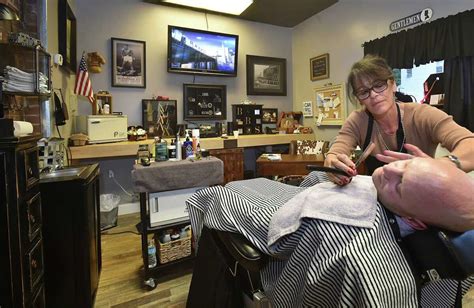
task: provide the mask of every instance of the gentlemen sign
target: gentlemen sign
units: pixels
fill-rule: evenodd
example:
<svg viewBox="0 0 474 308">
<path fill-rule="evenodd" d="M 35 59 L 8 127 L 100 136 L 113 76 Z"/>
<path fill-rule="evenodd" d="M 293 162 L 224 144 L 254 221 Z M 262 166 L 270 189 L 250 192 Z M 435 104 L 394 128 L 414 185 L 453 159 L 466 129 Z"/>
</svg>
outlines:
<svg viewBox="0 0 474 308">
<path fill-rule="evenodd" d="M 407 27 L 430 20 L 433 14 L 433 12 L 431 8 L 426 8 L 422 10 L 422 11 L 401 19 L 395 21 L 390 24 L 390 31 L 394 32 Z"/>
</svg>

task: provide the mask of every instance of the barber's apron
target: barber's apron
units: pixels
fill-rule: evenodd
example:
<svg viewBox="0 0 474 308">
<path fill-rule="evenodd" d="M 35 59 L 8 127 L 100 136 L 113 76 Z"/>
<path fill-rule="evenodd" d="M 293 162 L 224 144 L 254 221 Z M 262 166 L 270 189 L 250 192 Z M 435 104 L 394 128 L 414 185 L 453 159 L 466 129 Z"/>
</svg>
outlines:
<svg viewBox="0 0 474 308">
<path fill-rule="evenodd" d="M 407 153 L 406 148 L 402 147 L 403 145 L 405 134 L 403 128 L 401 117 L 400 108 L 398 104 L 396 104 L 397 109 L 398 121 L 398 128 L 396 133 L 397 135 L 397 148 L 395 151 L 401 150 L 402 153 Z M 386 164 L 383 162 L 378 160 L 375 156 L 369 155 L 365 162 L 366 169 L 367 171 L 367 175 L 371 175 L 376 169 Z M 366 136 L 363 147 L 364 151 L 371 141 L 372 132 L 374 123 L 374 119 L 370 112 L 367 111 L 369 118 L 368 126 Z M 378 136 L 381 138 L 383 136 Z"/>
</svg>

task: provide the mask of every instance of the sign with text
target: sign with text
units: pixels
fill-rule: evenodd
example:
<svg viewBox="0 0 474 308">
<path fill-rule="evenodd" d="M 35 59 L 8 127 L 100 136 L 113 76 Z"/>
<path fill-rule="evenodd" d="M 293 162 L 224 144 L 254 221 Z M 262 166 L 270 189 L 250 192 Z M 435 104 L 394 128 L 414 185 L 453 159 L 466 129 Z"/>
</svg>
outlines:
<svg viewBox="0 0 474 308">
<path fill-rule="evenodd" d="M 329 78 L 329 54 L 327 53 L 310 59 L 310 79 L 313 81 Z"/>
<path fill-rule="evenodd" d="M 426 8 L 421 11 L 417 13 L 411 15 L 395 21 L 390 24 L 390 31 L 394 32 L 407 27 L 420 23 L 425 22 L 431 19 L 433 15 L 433 12 L 431 8 Z"/>
</svg>

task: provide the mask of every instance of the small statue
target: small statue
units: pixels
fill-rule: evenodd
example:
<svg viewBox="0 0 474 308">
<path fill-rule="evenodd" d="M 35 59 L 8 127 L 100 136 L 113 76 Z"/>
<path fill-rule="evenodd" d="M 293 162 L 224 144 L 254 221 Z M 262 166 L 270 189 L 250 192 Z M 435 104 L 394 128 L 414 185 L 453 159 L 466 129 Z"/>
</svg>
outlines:
<svg viewBox="0 0 474 308">
<path fill-rule="evenodd" d="M 88 60 L 89 72 L 94 73 L 100 73 L 102 70 L 101 65 L 105 64 L 106 63 L 104 58 L 97 52 L 90 52 L 92 53 L 88 53 Z"/>
</svg>

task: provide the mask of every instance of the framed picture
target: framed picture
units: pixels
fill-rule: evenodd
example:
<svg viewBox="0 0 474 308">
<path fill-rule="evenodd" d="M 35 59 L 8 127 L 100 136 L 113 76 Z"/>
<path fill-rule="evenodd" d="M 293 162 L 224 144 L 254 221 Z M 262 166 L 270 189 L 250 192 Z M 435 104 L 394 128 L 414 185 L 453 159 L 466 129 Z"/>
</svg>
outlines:
<svg viewBox="0 0 474 308">
<path fill-rule="evenodd" d="M 146 88 L 146 45 L 144 41 L 133 40 L 117 38 L 111 38 L 112 49 L 112 87 L 125 87 Z"/>
<path fill-rule="evenodd" d="M 247 55 L 246 59 L 247 61 L 247 95 L 287 96 L 286 67 L 286 59 Z"/>
<path fill-rule="evenodd" d="M 194 120 L 226 120 L 226 85 L 191 84 L 183 84 L 183 95 L 184 111 L 183 116 L 185 121 Z"/>
<path fill-rule="evenodd" d="M 160 136 L 161 137 L 175 137 L 177 133 L 177 104 L 176 100 L 164 100 L 142 99 L 142 120 L 143 128 L 147 131 L 148 137 Z"/>
<path fill-rule="evenodd" d="M 337 85 L 325 87 L 315 88 L 315 116 L 317 126 L 322 125 L 342 125 L 345 119 L 347 110 L 346 109 L 346 101 L 344 89 L 344 84 Z"/>
<path fill-rule="evenodd" d="M 330 78 L 329 77 L 329 54 L 327 53 L 310 59 L 310 79 L 313 81 Z"/>
<path fill-rule="evenodd" d="M 313 108 L 312 101 L 307 101 L 303 102 L 303 116 L 305 117 L 309 117 L 313 116 Z"/>
<path fill-rule="evenodd" d="M 262 111 L 262 123 L 267 124 L 276 124 L 278 120 L 278 109 L 276 108 L 263 108 Z"/>
<path fill-rule="evenodd" d="M 77 59 L 76 61 L 77 53 L 77 39 L 76 35 L 77 31 L 77 26 L 76 19 L 69 5 L 67 0 L 58 0 L 58 48 L 59 52 L 63 57 L 63 67 L 74 73 L 76 72 L 77 64 Z"/>
</svg>

